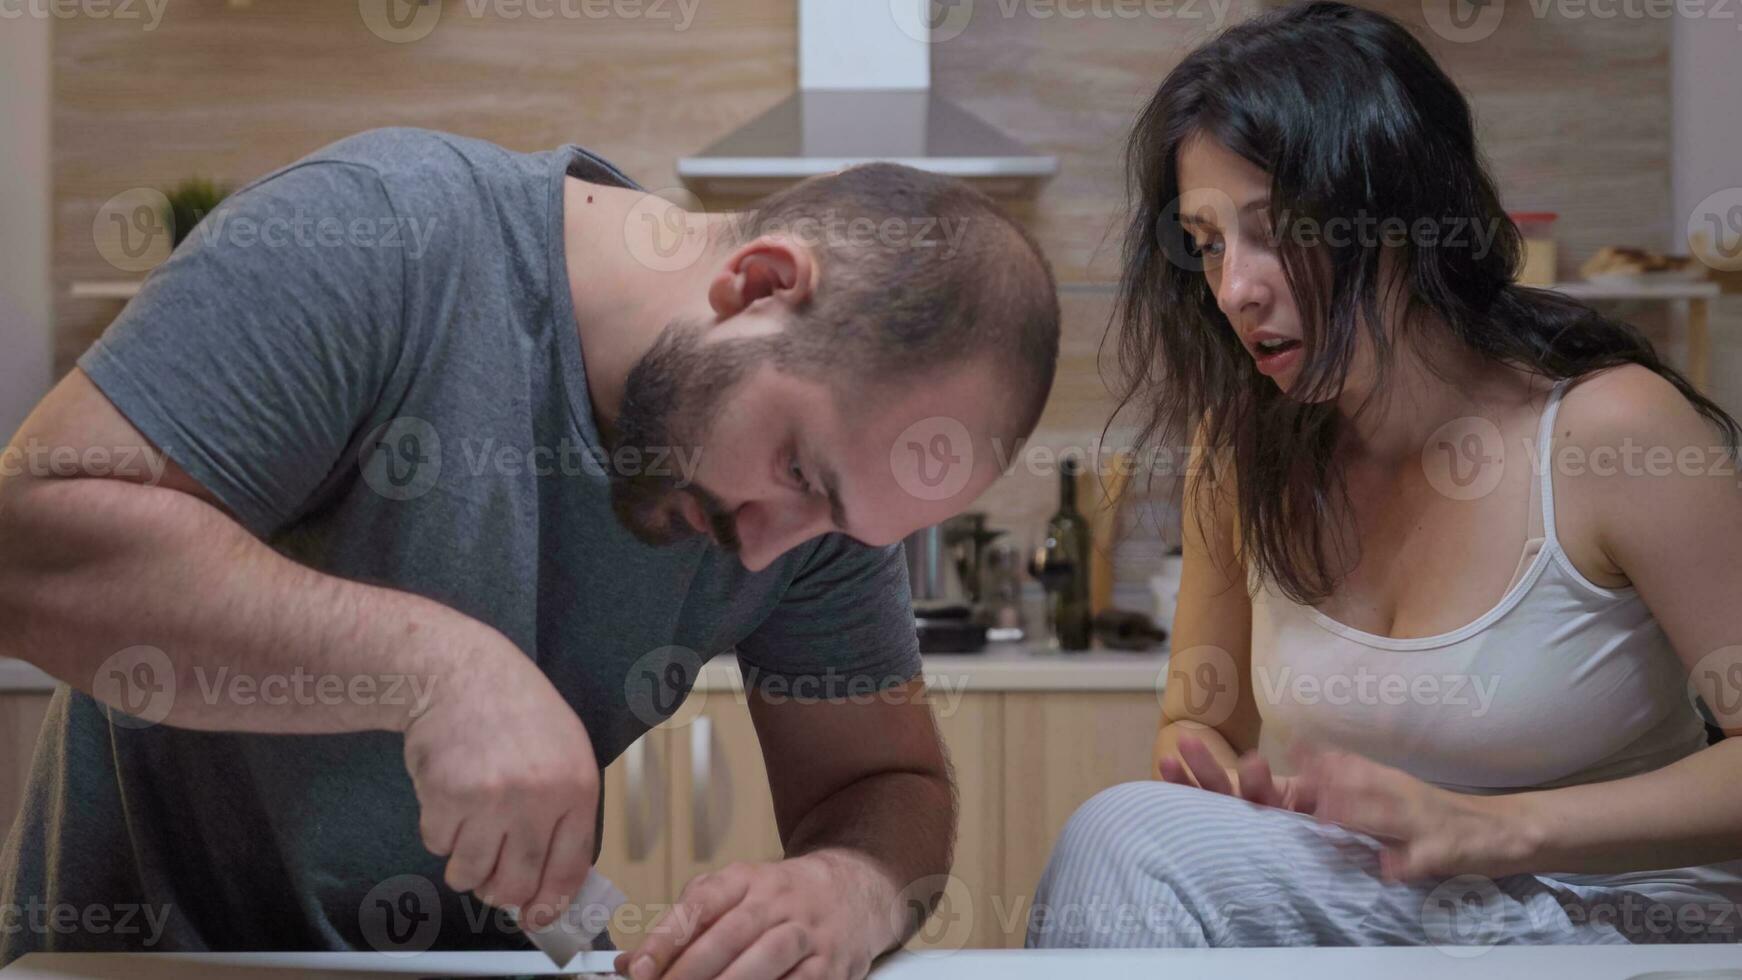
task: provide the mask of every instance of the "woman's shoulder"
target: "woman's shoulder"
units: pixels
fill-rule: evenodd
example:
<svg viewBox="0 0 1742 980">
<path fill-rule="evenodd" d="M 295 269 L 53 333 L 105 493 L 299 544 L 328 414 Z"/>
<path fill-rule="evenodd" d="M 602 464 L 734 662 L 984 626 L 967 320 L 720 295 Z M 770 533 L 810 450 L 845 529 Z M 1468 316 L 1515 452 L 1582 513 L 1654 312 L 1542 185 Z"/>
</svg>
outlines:
<svg viewBox="0 0 1742 980">
<path fill-rule="evenodd" d="M 1680 389 L 1667 378 L 1640 364 L 1623 364 L 1567 380 L 1555 422 L 1554 443 L 1590 451 L 1607 450 L 1637 454 L 1659 445 L 1672 451 L 1690 445 L 1707 445 L 1717 435 Z"/>
</svg>

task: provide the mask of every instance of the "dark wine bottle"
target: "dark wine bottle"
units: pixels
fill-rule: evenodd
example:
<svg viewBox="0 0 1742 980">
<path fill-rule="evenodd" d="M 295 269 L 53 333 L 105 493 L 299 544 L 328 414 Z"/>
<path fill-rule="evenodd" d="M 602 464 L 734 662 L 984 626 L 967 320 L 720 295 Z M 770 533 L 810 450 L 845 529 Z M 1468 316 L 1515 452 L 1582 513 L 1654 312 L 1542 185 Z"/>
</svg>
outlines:
<svg viewBox="0 0 1742 980">
<path fill-rule="evenodd" d="M 1091 629 L 1089 573 L 1090 565 L 1089 525 L 1076 507 L 1076 483 L 1082 464 L 1075 456 L 1068 456 L 1060 461 L 1060 507 L 1047 524 L 1041 559 L 1049 589 L 1050 615 L 1059 648 L 1066 650 L 1086 650 L 1090 647 Z"/>
</svg>

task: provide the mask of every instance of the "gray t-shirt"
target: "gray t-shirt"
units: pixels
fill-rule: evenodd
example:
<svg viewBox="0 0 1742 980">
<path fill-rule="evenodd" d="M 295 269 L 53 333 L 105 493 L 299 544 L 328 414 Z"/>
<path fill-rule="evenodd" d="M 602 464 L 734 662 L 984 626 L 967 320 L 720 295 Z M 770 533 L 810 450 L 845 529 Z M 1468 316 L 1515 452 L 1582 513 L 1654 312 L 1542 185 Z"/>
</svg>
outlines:
<svg viewBox="0 0 1742 980">
<path fill-rule="evenodd" d="M 241 189 L 194 231 L 79 364 L 128 419 L 281 554 L 340 577 L 391 586 L 437 600 L 497 628 L 534 659 L 584 722 L 601 767 L 680 704 L 703 660 L 735 649 L 743 669 L 819 693 L 877 689 L 914 677 L 921 669 L 900 549 L 867 547 L 835 534 L 805 544 L 757 574 L 701 538 L 660 550 L 642 545 L 615 521 L 576 330 L 563 244 L 564 175 L 634 187 L 618 170 L 576 146 L 531 155 L 430 131 L 391 128 L 347 138 Z M 0 856 L 0 909 L 20 910 L 0 931 L 0 966 L 33 949 L 306 950 L 529 947 L 477 901 L 443 884 L 443 862 L 420 846 L 417 806 L 397 735 L 281 736 L 201 733 L 145 724 L 63 686 L 54 694 L 22 812 Z M 174 696 L 249 696 L 214 670 Z M 256 696 L 320 698 L 320 687 L 290 678 Z M 611 465 L 660 465 L 650 457 Z"/>
</svg>

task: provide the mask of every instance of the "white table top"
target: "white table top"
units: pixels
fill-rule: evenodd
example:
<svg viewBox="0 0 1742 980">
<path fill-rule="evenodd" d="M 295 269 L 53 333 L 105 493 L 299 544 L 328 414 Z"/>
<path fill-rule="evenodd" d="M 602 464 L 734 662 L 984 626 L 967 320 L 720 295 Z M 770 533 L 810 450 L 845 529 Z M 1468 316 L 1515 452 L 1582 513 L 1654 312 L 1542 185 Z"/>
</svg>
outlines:
<svg viewBox="0 0 1742 980">
<path fill-rule="evenodd" d="M 1742 946 L 1710 944 L 1609 947 L 1469 947 L 1038 951 L 968 951 L 930 954 L 900 953 L 878 963 L 871 980 L 1058 980 L 1062 977 L 1106 978 L 1110 977 L 1322 980 L 1467 980 L 1478 975 L 1484 980 L 1631 980 L 1674 970 L 1673 980 L 1735 980 L 1742 977 Z M 373 953 L 276 953 L 162 954 L 38 954 L 27 956 L 0 973 L 4 980 L 62 980 L 115 977 L 130 980 L 168 980 L 194 976 L 216 980 L 282 980 L 291 976 L 343 980 L 388 976 L 438 977 L 524 975 L 561 976 L 540 953 L 429 953 L 399 957 Z M 568 972 L 609 972 L 613 953 L 587 953 L 570 965 Z"/>
<path fill-rule="evenodd" d="M 1033 644 L 994 644 L 981 654 L 929 654 L 924 657 L 927 683 L 936 692 L 1040 691 L 1159 692 L 1165 679 L 1166 647 L 1136 654 L 1098 649 L 1079 653 L 1058 653 Z M 0 691 L 49 692 L 56 687 L 56 680 L 26 662 L 0 657 Z M 724 654 L 705 664 L 694 689 L 703 693 L 743 691 L 742 677 L 734 657 Z"/>
</svg>

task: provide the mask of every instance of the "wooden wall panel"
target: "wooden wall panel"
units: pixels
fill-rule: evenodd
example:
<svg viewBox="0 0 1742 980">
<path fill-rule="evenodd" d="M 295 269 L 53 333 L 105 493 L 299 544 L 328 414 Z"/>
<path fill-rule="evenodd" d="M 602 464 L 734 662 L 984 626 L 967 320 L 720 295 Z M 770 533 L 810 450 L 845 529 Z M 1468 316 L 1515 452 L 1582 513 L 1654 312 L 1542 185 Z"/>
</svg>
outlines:
<svg viewBox="0 0 1742 980">
<path fill-rule="evenodd" d="M 69 299 L 65 291 L 74 280 L 119 278 L 93 247 L 91 223 L 103 201 L 127 188 L 164 186 L 195 172 L 239 182 L 357 130 L 394 123 L 442 128 L 528 150 L 579 141 L 612 158 L 649 187 L 675 184 L 674 162 L 780 100 L 795 84 L 795 0 L 711 0 L 693 5 L 694 21 L 678 31 L 675 19 L 508 18 L 516 0 L 444 0 L 436 29 L 415 43 L 389 44 L 366 29 L 358 3 L 298 3 L 275 0 L 177 0 L 154 30 L 112 20 L 82 19 L 55 23 L 55 255 L 57 363 L 64 371 L 119 309 L 113 301 Z M 1067 285 L 1065 351 L 1058 387 L 1034 444 L 1087 446 L 1102 430 L 1112 405 L 1095 356 L 1111 306 L 1104 284 L 1116 276 L 1122 191 L 1122 144 L 1131 120 L 1167 70 L 1219 23 L 1202 0 L 1196 18 L 1037 15 L 1049 9 L 1112 10 L 1118 6 L 980 0 L 964 32 L 933 47 L 934 83 L 942 93 L 1062 161 L 1062 173 L 1034 199 L 1012 205 L 1039 237 Z M 1660 20 L 1534 18 L 1513 10 L 1492 38 L 1457 44 L 1431 34 L 1416 0 L 1378 0 L 1375 5 L 1412 26 L 1472 98 L 1485 144 L 1510 207 L 1559 210 L 1564 276 L 1602 243 L 1670 247 L 1668 23 Z M 998 523 L 1027 540 L 1053 506 L 1052 476 L 1020 471 L 993 488 L 983 502 Z M 1153 530 L 1172 519 L 1165 503 L 1126 519 L 1139 530 L 1120 549 L 1121 586 L 1139 595 L 1160 544 Z M 1721 313 L 1713 322 L 1720 398 L 1728 394 L 1726 325 Z M 1226 16 L 1244 16 L 1252 0 L 1242 0 Z M 1173 489 L 1158 479 L 1158 499 Z"/>
</svg>

